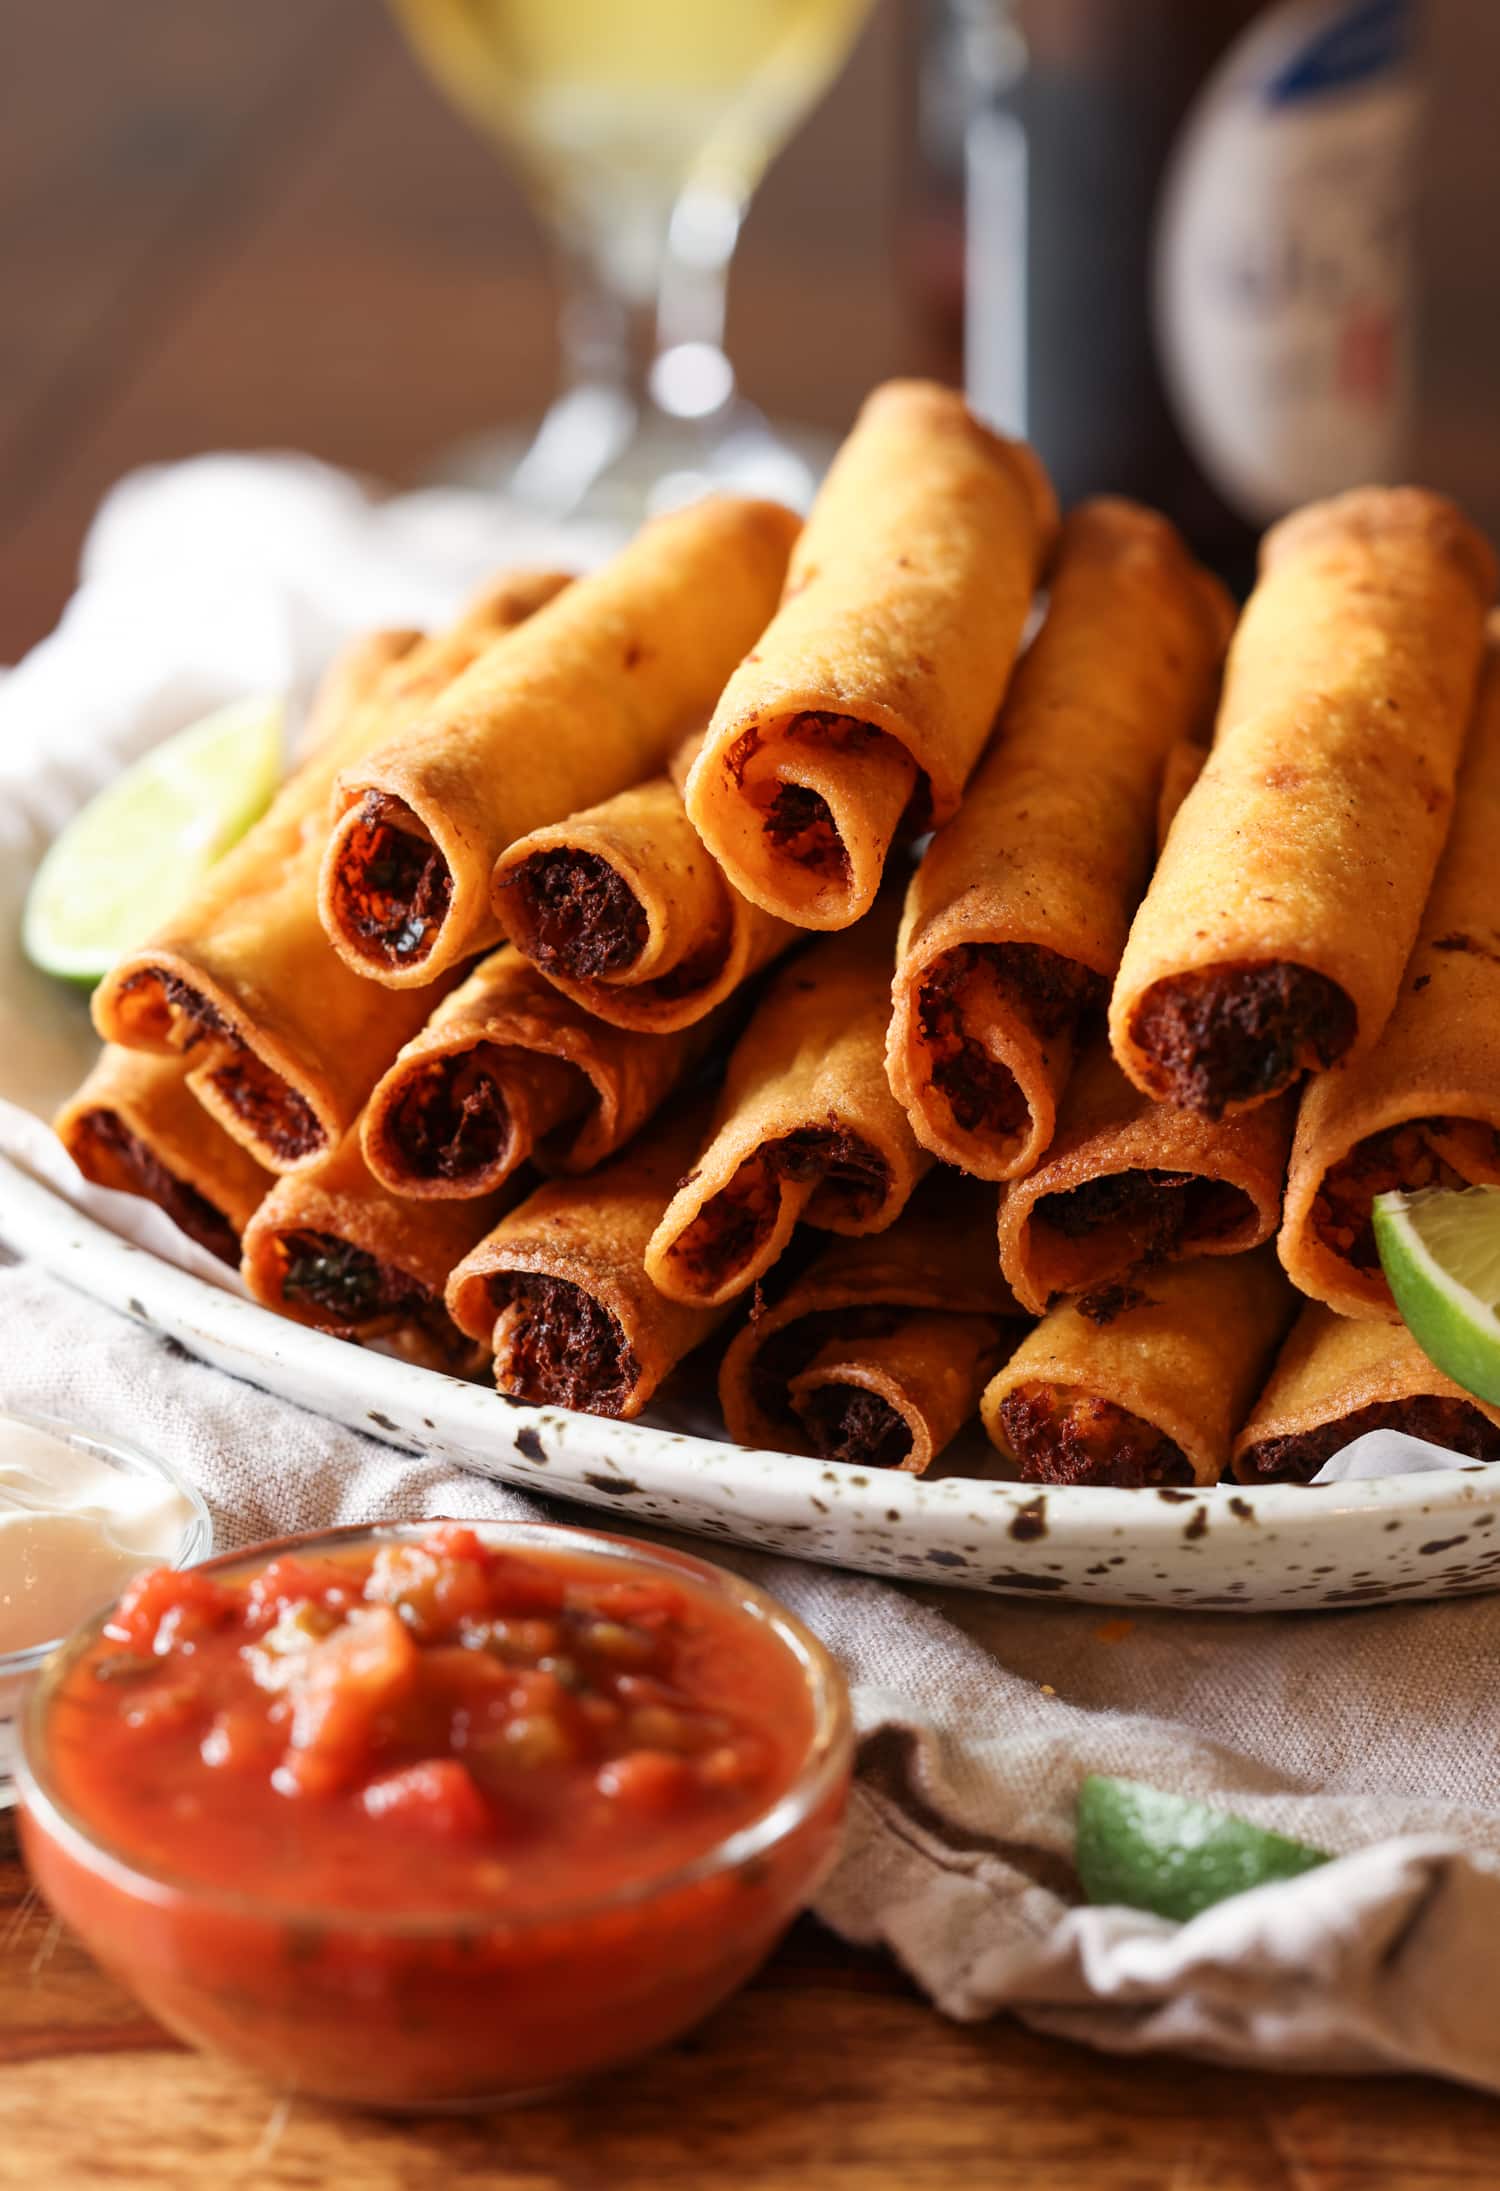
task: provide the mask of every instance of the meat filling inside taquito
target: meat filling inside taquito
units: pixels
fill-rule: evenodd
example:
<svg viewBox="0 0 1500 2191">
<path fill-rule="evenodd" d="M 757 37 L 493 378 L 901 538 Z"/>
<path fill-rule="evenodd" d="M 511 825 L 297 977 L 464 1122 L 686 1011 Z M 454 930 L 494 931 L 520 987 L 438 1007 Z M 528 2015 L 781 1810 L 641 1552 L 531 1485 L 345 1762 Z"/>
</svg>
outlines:
<svg viewBox="0 0 1500 2191">
<path fill-rule="evenodd" d="M 458 1333 L 444 1306 L 444 1289 L 450 1273 L 521 1189 L 465 1200 L 417 1201 L 395 1196 L 373 1177 L 364 1160 L 358 1125 L 312 1167 L 279 1179 L 244 1231 L 242 1273 L 251 1293 L 268 1307 L 337 1336 L 362 1340 L 396 1335 L 418 1359 L 449 1370 L 473 1367 L 475 1350 Z"/>
<path fill-rule="evenodd" d="M 1138 1284 L 1115 1283 L 1063 1301 L 1027 1336 L 984 1393 L 981 1410 L 991 1441 L 1016 1462 L 1026 1481 L 1130 1487 L 1207 1484 L 1217 1480 L 1229 1459 L 1234 1429 L 1247 1410 L 1292 1313 L 1292 1295 L 1268 1245 L 1242 1255 L 1170 1265 L 1144 1275 Z"/>
<path fill-rule="evenodd" d="M 923 1143 L 943 1158 L 989 1179 L 1028 1172 L 1048 1144 L 1079 1028 L 1105 998 L 1152 863 L 1159 791 L 1168 754 L 1209 723 L 1232 618 L 1228 596 L 1193 560 L 1167 521 L 1132 503 L 1105 498 L 1080 505 L 1063 525 L 1042 629 L 1016 672 L 996 733 L 958 813 L 934 839 L 909 887 L 894 984 L 888 1062 L 891 1079 Z"/>
<path fill-rule="evenodd" d="M 1470 1460 L 1500 1461 L 1500 1412 L 1462 1391 L 1424 1356 L 1405 1328 L 1342 1318 L 1319 1302 L 1305 1306 L 1234 1446 L 1234 1471 L 1242 1481 L 1279 1480 L 1305 1483 L 1353 1440 L 1376 1430 L 1396 1431 L 1448 1449 Z"/>
<path fill-rule="evenodd" d="M 154 1202 L 180 1231 L 226 1264 L 238 1264 L 241 1232 L 271 1184 L 271 1176 L 204 1111 L 187 1086 L 187 1066 L 181 1059 L 142 1054 L 107 1045 L 89 1076 L 55 1120 L 55 1130 L 83 1175 L 93 1183 Z"/>
<path fill-rule="evenodd" d="M 1494 628 L 1459 782 L 1453 823 L 1392 1017 L 1374 1050 L 1345 1070 L 1309 1085 L 1299 1110 L 1280 1241 L 1282 1260 L 1296 1285 L 1347 1315 L 1395 1318 L 1397 1312 L 1379 1264 L 1372 1222 L 1373 1199 L 1383 1192 L 1500 1184 L 1500 895 L 1496 864 L 1500 849 L 1500 629 Z"/>
<path fill-rule="evenodd" d="M 321 881 L 321 911 L 329 937 L 349 964 L 389 987 L 422 986 L 455 962 L 499 940 L 490 884 L 495 861 L 516 838 L 595 804 L 661 771 L 683 736 L 706 718 L 735 663 L 758 637 L 774 607 L 798 522 L 778 504 L 719 495 L 652 520 L 604 567 L 577 581 L 536 623 L 513 661 L 480 663 L 439 698 L 409 733 L 342 771 Z"/>
<path fill-rule="evenodd" d="M 1213 751 L 1179 810 L 1124 954 L 1111 1001 L 1111 1039 L 1122 1067 L 1145 1093 L 1215 1116 L 1268 1099 L 1301 1075 L 1369 1052 L 1391 1014 L 1446 832 L 1496 569 L 1490 548 L 1449 502 L 1419 489 L 1365 489 L 1301 511 L 1272 529 L 1262 547 L 1260 578 L 1231 647 Z"/>
<path fill-rule="evenodd" d="M 1192 1484 L 1197 1480 L 1191 1460 L 1175 1440 L 1143 1416 L 1085 1389 L 1036 1380 L 1019 1385 L 998 1402 L 994 1418 L 1000 1434 L 996 1441 L 1012 1453 L 1027 1480 L 1066 1485 L 1090 1484 L 1132 1488 Z"/>
<path fill-rule="evenodd" d="M 323 683 L 306 736 L 307 755 L 265 815 L 208 875 L 156 937 L 126 958 L 96 992 L 93 1010 L 101 1033 L 134 1047 L 189 1053 L 192 1090 L 229 1132 L 274 1171 L 294 1170 L 334 1144 L 351 1123 L 374 1080 L 425 1015 L 423 1002 L 383 997 L 337 958 L 319 924 L 317 892 L 328 801 L 339 765 L 416 719 L 443 689 L 567 583 L 559 574 L 520 572 L 488 585 L 450 629 L 424 640 L 412 633 L 375 635 L 344 651 Z"/>
<path fill-rule="evenodd" d="M 664 1378 L 721 1320 L 722 1311 L 682 1305 L 658 1294 L 644 1271 L 644 1249 L 673 1184 L 705 1131 L 706 1112 L 696 1105 L 661 1118 L 606 1165 L 569 1183 L 547 1182 L 518 1206 L 455 1268 L 446 1291 L 449 1310 L 460 1329 L 493 1347 L 495 1380 L 502 1393 L 532 1404 L 553 1404 L 617 1419 L 638 1415 Z"/>
<path fill-rule="evenodd" d="M 1053 1143 L 1041 1165 L 1003 1190 L 998 1231 L 1002 1268 L 1023 1304 L 1040 1315 L 1058 1294 L 1082 1292 L 1154 1265 L 1200 1255 L 1239 1254 L 1273 1237 L 1278 1223 L 1292 1116 L 1291 1098 L 1219 1121 L 1149 1100 L 1125 1080 L 1101 1033 L 1084 1051 L 1064 1093 Z"/>
<path fill-rule="evenodd" d="M 485 959 L 441 1005 L 373 1090 L 361 1124 L 365 1153 L 374 1175 L 396 1193 L 417 1196 L 465 1196 L 492 1190 L 531 1156 L 546 1170 L 584 1172 L 624 1144 L 701 1057 L 717 1027 L 711 1020 L 672 1035 L 641 1034 L 602 1024 L 550 984 L 508 945 Z"/>
<path fill-rule="evenodd" d="M 694 1024 L 785 948 L 798 931 L 749 901 L 729 882 L 688 821 L 678 784 L 701 740 L 695 735 L 678 754 L 672 771 L 563 822 L 529 834 L 503 854 L 494 871 L 494 903 L 502 924 L 513 942 L 547 978 L 590 1011 L 617 1026 L 661 1033 Z"/>
<path fill-rule="evenodd" d="M 947 1172 L 930 1177 L 886 1233 L 830 1243 L 771 1306 L 762 1305 L 726 1350 L 719 1374 L 720 1397 L 730 1435 L 742 1444 L 805 1452 L 867 1466 L 923 1473 L 973 1414 L 1019 1312 L 994 1265 L 992 1192 Z"/>
<path fill-rule="evenodd" d="M 888 902 L 854 932 L 820 943 L 776 975 L 730 1057 L 710 1139 L 671 1199 L 647 1250 L 647 1269 L 659 1290 L 683 1302 L 724 1303 L 753 1284 L 785 1249 L 798 1219 L 837 1232 L 877 1232 L 894 1221 L 929 1162 L 885 1078 L 884 1053 L 896 909 Z"/>
<path fill-rule="evenodd" d="M 1495 1129 L 1471 1120 L 1420 1117 L 1366 1137 L 1322 1175 L 1313 1205 L 1312 1224 L 1321 1246 L 1375 1284 L 1380 1267 L 1373 1226 L 1373 1200 L 1382 1193 L 1436 1187 L 1455 1189 L 1500 1183 L 1500 1138 Z M 1339 1302 L 1346 1314 L 1354 1308 Z"/>
<path fill-rule="evenodd" d="M 1032 452 L 986 431 L 953 392 L 921 382 L 893 382 L 871 395 L 821 488 L 795 553 L 776 618 L 727 685 L 687 784 L 687 811 L 708 846 L 740 891 L 769 911 L 810 928 L 846 927 L 872 906 L 890 848 L 899 834 L 944 821 L 955 809 L 990 729 L 1017 653 L 1032 593 L 1057 523 L 1052 493 Z"/>
</svg>

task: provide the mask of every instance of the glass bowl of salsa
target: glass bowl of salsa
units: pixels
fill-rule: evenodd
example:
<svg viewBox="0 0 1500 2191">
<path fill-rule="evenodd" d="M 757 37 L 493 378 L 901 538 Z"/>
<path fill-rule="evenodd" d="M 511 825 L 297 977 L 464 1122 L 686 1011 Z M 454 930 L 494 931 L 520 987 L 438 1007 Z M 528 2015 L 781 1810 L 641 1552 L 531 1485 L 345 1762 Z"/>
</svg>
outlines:
<svg viewBox="0 0 1500 2191">
<path fill-rule="evenodd" d="M 601 1533 L 554 1525 L 423 1523 L 329 1530 L 137 1577 L 111 1612 L 82 1629 L 42 1669 L 21 1721 L 22 1840 L 34 1880 L 54 1910 L 170 2030 L 192 2043 L 241 2061 L 285 2089 L 380 2108 L 479 2105 L 546 2091 L 655 2048 L 695 2023 L 754 1971 L 834 1859 L 852 1764 L 849 1706 L 839 1672 L 816 1638 L 771 1597 L 708 1562 Z"/>
</svg>

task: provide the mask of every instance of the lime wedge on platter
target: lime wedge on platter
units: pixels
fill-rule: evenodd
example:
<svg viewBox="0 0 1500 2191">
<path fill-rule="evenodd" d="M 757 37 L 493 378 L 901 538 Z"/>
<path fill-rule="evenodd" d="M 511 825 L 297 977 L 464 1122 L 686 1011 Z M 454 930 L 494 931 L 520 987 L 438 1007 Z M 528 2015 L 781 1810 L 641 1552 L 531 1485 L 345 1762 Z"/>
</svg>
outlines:
<svg viewBox="0 0 1500 2191">
<path fill-rule="evenodd" d="M 266 809 L 282 774 L 284 715 L 281 700 L 260 696 L 224 706 L 158 744 L 93 798 L 54 840 L 32 881 L 22 923 L 26 957 L 48 975 L 93 985 L 123 953 L 152 933 L 198 879 Z"/>
<path fill-rule="evenodd" d="M 1096 1775 L 1085 1778 L 1077 1802 L 1076 1869 L 1090 1903 L 1124 1905 L 1183 1922 L 1223 1899 L 1269 1882 L 1294 1878 L 1331 1860 L 1328 1853 L 1258 1827 L 1236 1815 L 1129 1780 Z"/>
<path fill-rule="evenodd" d="M 1459 1385 L 1492 1406 L 1500 1403 L 1500 1187 L 1480 1186 L 1466 1189 L 1424 1189 L 1411 1194 L 1387 1193 L 1374 1200 L 1373 1224 L 1381 1263 L 1400 1314 L 1425 1355 Z"/>
</svg>

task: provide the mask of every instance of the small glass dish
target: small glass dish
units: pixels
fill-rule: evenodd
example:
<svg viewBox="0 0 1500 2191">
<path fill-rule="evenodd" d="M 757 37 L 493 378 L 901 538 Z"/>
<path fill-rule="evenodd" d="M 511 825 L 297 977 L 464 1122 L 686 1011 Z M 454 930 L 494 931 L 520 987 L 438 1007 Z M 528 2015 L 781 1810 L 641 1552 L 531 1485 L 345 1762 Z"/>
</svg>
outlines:
<svg viewBox="0 0 1500 2191">
<path fill-rule="evenodd" d="M 4 1463 L 7 1433 L 12 1427 L 54 1441 L 88 1457 L 95 1465 L 131 1478 L 145 1478 L 175 1495 L 184 1504 L 184 1519 L 175 1543 L 168 1550 L 141 1552 L 138 1567 L 155 1565 L 188 1566 L 207 1557 L 213 1545 L 213 1522 L 199 1491 L 169 1463 L 112 1435 L 54 1417 L 20 1409 L 0 1409 L 0 1463 Z M 65 1638 L 74 1623 L 66 1622 L 59 1631 L 28 1646 L 0 1652 L 0 1809 L 11 1807 L 16 1798 L 12 1775 L 15 1746 L 14 1715 L 26 1682 Z M 105 1598 L 116 1596 L 120 1583 L 118 1576 L 105 1592 Z M 0 1490 L 0 1511 L 6 1502 Z"/>
<path fill-rule="evenodd" d="M 96 1644 L 105 1615 L 80 1630 L 43 1668 L 20 1720 L 21 1837 L 33 1879 L 55 1912 L 165 2026 L 190 2043 L 244 2064 L 283 2090 L 384 2110 L 489 2107 L 549 2092 L 661 2046 L 697 2023 L 751 1975 L 834 1862 L 852 1773 L 853 1732 L 844 1681 L 827 1651 L 796 1617 L 750 1583 L 694 1557 L 589 1530 L 549 1524 L 465 1523 L 488 1544 L 618 1562 L 622 1581 L 676 1579 L 769 1629 L 794 1660 L 808 1701 L 808 1736 L 791 1774 L 760 1811 L 692 1860 L 664 1870 L 646 1867 L 605 1891 L 533 1910 L 318 1906 L 168 1874 L 118 1846 L 63 1799 L 50 1766 L 49 1722 L 75 1662 Z M 245 1574 L 275 1559 L 421 1539 L 432 1522 L 347 1526 L 221 1554 L 204 1572 Z"/>
</svg>

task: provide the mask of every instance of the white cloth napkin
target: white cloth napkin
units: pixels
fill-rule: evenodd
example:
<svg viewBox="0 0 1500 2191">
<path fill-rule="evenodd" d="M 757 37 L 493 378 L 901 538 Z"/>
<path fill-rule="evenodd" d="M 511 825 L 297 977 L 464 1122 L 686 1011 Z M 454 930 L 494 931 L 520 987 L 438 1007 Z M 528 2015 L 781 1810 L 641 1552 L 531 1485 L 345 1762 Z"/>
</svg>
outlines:
<svg viewBox="0 0 1500 2191">
<path fill-rule="evenodd" d="M 848 1939 L 887 1945 L 944 2012 L 972 2020 L 1007 2008 L 1037 2025 L 1119 2052 L 1169 2050 L 1271 2068 L 1428 2071 L 1500 2090 L 1500 2015 L 1488 1969 L 1500 1931 L 1500 1762 L 1493 1674 L 1500 1663 L 1500 1599 L 1280 1617 L 1101 1611 L 896 1587 L 715 1544 L 714 1556 L 757 1577 L 808 1619 L 846 1666 L 862 1739 L 847 1848 L 816 1907 Z M 0 687 L 0 1088 L 0 1148 L 48 1165 L 34 1122 L 76 1074 L 83 1030 L 76 1001 L 21 971 L 14 954 L 20 889 L 39 844 L 93 784 L 207 705 L 277 685 L 301 696 L 337 639 L 367 623 L 435 618 L 501 560 L 585 561 L 599 543 L 523 537 L 512 512 L 446 490 L 373 506 L 360 485 L 303 460 L 214 458 L 129 480 L 104 507 L 86 556 L 85 583 L 58 632 Z M 24 1266 L 0 1270 L 0 1402 L 93 1422 L 173 1458 L 206 1492 L 224 1545 L 331 1521 L 433 1514 L 494 1517 L 538 1512 L 535 1503 L 479 1477 L 369 1441 L 188 1359 L 179 1348 Z M 1098 1770 L 1205 1799 L 1336 1853 L 1336 1863 L 1221 1904 L 1181 1927 L 1131 1911 L 1083 1906 L 1072 1867 L 1073 1813 L 1080 1780 Z M 1412 1440 L 1363 1439 L 1334 1465 L 1357 1474 L 1444 1463 Z M 140 1206 L 108 1196 L 104 1221 L 140 1223 Z M 150 1220 L 138 1236 L 189 1261 Z"/>
</svg>

